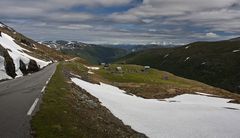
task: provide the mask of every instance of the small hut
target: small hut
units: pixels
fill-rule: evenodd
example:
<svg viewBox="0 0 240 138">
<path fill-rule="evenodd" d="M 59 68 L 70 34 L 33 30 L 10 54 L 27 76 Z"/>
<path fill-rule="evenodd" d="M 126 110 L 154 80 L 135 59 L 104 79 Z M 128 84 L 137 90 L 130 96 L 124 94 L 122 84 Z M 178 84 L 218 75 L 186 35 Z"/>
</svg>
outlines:
<svg viewBox="0 0 240 138">
<path fill-rule="evenodd" d="M 150 68 L 150 66 L 144 66 L 144 70 L 149 70 Z"/>
<path fill-rule="evenodd" d="M 116 69 L 118 72 L 122 72 L 122 67 L 116 67 Z"/>
<path fill-rule="evenodd" d="M 163 74 L 163 75 L 162 79 L 165 80 L 169 80 L 169 76 L 167 74 Z"/>
<path fill-rule="evenodd" d="M 99 64 L 102 66 L 105 66 L 107 64 L 103 62 Z"/>
<path fill-rule="evenodd" d="M 104 67 L 107 68 L 111 65 L 109 64 L 105 64 Z"/>
</svg>

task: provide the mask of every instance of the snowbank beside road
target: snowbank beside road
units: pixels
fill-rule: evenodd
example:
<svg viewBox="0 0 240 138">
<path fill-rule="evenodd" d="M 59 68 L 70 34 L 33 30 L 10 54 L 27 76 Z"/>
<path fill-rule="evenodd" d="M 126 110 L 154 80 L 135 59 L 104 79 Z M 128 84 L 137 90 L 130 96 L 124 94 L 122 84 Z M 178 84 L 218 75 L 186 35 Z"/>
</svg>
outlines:
<svg viewBox="0 0 240 138">
<path fill-rule="evenodd" d="M 4 62 L 6 61 L 4 59 L 1 55 L 0 57 L 0 80 L 9 79 L 13 79 L 11 77 L 6 74 Z"/>
</svg>

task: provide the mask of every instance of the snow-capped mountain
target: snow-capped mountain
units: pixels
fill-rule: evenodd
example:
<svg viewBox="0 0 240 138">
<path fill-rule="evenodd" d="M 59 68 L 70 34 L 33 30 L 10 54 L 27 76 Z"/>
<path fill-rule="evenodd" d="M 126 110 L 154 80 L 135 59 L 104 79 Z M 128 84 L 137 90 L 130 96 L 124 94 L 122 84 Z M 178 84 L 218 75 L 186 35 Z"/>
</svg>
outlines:
<svg viewBox="0 0 240 138">
<path fill-rule="evenodd" d="M 43 44 L 51 48 L 59 50 L 62 49 L 72 49 L 84 47 L 89 47 L 93 46 L 93 45 L 80 42 L 76 41 L 69 41 L 61 40 L 58 40 L 54 41 L 43 41 L 38 43 Z"/>
<path fill-rule="evenodd" d="M 119 48 L 115 47 L 106 47 L 101 45 L 89 44 L 84 43 L 77 41 L 72 41 L 59 40 L 55 41 L 48 41 L 40 42 L 38 43 L 46 45 L 49 47 L 53 49 L 55 49 L 62 52 L 62 53 L 70 55 L 74 55 L 84 59 L 91 63 L 95 64 L 102 63 L 102 62 L 107 63 L 111 62 L 116 59 L 126 55 L 127 53 L 128 52 L 124 49 Z"/>
</svg>

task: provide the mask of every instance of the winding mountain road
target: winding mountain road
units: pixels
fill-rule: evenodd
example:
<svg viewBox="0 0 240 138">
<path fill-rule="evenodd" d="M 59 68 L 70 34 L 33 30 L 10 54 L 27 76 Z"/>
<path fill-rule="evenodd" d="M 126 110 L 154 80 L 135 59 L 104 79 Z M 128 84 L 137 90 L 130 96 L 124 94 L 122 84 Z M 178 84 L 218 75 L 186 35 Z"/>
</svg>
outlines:
<svg viewBox="0 0 240 138">
<path fill-rule="evenodd" d="M 30 137 L 30 120 L 35 108 L 38 107 L 38 103 L 43 91 L 49 79 L 56 70 L 56 62 L 46 67 L 42 70 L 33 74 L 23 77 L 18 78 L 0 83 L 0 138 L 26 138 Z"/>
</svg>

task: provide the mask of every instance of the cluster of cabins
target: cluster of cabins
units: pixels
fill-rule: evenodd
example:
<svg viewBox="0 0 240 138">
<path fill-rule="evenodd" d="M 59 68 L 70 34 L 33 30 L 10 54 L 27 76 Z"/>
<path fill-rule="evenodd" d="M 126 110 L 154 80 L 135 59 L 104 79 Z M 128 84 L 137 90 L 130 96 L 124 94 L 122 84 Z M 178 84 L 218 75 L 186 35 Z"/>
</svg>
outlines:
<svg viewBox="0 0 240 138">
<path fill-rule="evenodd" d="M 111 73 L 123 73 L 124 72 L 122 67 L 121 66 L 117 66 L 116 68 L 115 66 L 115 71 Z M 109 69 L 110 65 L 111 64 L 104 63 L 100 63 L 101 66 L 105 69 Z M 145 66 L 140 70 L 143 72 L 145 72 L 149 70 L 150 69 L 152 68 L 149 66 Z M 166 74 L 165 73 L 162 77 L 162 80 L 169 80 L 169 76 Z"/>
<path fill-rule="evenodd" d="M 109 68 L 110 64 L 104 63 L 99 64 L 105 68 L 105 69 Z M 120 72 L 124 71 L 123 70 L 121 66 L 117 66 L 116 69 L 116 71 Z M 150 69 L 152 67 L 148 66 L 144 66 L 144 69 L 143 67 L 142 71 L 146 71 Z"/>
</svg>

